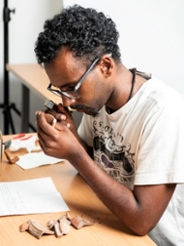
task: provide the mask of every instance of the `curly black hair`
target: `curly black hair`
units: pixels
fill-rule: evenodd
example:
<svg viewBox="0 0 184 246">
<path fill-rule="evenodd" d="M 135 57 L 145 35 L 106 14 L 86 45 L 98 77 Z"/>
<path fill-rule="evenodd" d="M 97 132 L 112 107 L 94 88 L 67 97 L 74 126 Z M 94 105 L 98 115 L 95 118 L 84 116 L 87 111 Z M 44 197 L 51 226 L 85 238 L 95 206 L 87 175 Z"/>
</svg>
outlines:
<svg viewBox="0 0 184 246">
<path fill-rule="evenodd" d="M 104 54 L 108 54 L 110 53 L 116 62 L 120 62 L 120 53 L 119 48 L 117 42 L 118 42 L 119 34 L 114 23 L 111 18 L 106 17 L 102 12 L 98 12 L 94 9 L 90 8 L 84 8 L 78 5 L 76 5 L 63 9 L 61 13 L 56 15 L 51 19 L 45 21 L 44 26 L 44 31 L 40 33 L 36 42 L 35 51 L 38 63 L 48 64 L 53 61 L 56 56 L 58 51 L 62 49 L 64 46 L 68 46 L 73 53 L 75 57 L 84 57 L 90 62 L 96 58 L 101 56 Z"/>
</svg>

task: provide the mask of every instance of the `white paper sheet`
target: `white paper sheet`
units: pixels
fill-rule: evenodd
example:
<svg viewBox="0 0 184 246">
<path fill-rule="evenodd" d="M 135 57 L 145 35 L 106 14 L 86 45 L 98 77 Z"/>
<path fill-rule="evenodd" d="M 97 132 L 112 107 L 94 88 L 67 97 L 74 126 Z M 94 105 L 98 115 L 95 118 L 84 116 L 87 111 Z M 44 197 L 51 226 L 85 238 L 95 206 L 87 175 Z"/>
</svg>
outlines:
<svg viewBox="0 0 184 246">
<path fill-rule="evenodd" d="M 35 179 L 23 181 L 9 182 L 0 182 L 0 216 L 14 215 L 29 214 L 46 213 L 57 212 L 70 211 L 67 205 L 60 194 L 57 190 L 51 178 L 48 177 L 46 178 Z"/>
<path fill-rule="evenodd" d="M 29 136 L 26 135 L 26 136 L 21 137 L 17 139 L 11 139 L 11 144 L 9 148 L 10 151 L 13 152 L 17 151 L 22 148 L 28 149 L 27 150 L 28 152 L 41 150 L 41 147 L 37 145 L 36 144 L 36 140 L 38 139 L 37 135 Z"/>
<path fill-rule="evenodd" d="M 48 164 L 54 164 L 65 160 L 61 159 L 60 159 L 49 156 L 43 153 L 43 150 L 42 152 L 30 153 L 26 154 L 22 156 L 19 156 L 19 161 L 16 162 L 21 168 L 26 169 L 34 168 L 40 166 Z"/>
</svg>

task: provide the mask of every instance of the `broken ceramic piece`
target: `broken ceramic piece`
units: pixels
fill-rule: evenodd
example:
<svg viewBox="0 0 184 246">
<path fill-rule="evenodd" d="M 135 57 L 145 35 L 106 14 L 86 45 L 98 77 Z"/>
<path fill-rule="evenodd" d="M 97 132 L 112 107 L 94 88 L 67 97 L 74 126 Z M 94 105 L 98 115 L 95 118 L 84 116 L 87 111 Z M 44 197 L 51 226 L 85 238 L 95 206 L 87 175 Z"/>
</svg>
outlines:
<svg viewBox="0 0 184 246">
<path fill-rule="evenodd" d="M 87 220 L 85 219 L 81 216 L 77 216 L 79 215 L 76 216 L 71 219 L 71 224 L 77 229 L 79 229 L 85 226 L 90 226 L 94 224 L 95 222 L 91 220 Z"/>
<path fill-rule="evenodd" d="M 7 150 L 4 150 L 4 152 L 9 163 L 12 164 L 16 163 L 19 159 L 19 157 L 18 156 L 14 156 L 12 157 L 8 154 Z"/>
</svg>

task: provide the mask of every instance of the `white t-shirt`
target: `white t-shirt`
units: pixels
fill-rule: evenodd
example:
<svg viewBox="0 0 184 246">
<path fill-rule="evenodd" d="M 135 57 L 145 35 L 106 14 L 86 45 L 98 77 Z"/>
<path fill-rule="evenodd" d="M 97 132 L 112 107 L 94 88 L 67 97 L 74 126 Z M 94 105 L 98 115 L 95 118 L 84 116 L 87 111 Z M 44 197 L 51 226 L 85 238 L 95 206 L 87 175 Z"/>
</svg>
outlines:
<svg viewBox="0 0 184 246">
<path fill-rule="evenodd" d="M 152 78 L 142 85 L 138 92 L 133 96 L 131 100 L 118 110 L 111 114 L 107 113 L 104 106 L 96 117 L 89 116 L 84 114 L 78 130 L 80 137 L 90 146 L 94 148 L 94 160 L 102 169 L 119 182 L 133 190 L 135 185 L 149 185 L 171 183 L 176 183 L 178 184 L 171 200 L 167 208 L 159 222 L 149 235 L 159 246 L 167 246 L 171 245 L 184 246 L 184 99 L 181 95 L 158 79 Z"/>
</svg>

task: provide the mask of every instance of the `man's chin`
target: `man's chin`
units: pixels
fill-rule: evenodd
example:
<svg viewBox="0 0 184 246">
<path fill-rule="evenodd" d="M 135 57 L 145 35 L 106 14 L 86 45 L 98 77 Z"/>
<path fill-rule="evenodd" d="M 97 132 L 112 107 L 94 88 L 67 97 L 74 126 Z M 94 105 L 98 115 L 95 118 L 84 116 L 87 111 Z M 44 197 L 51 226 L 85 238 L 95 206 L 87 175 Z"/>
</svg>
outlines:
<svg viewBox="0 0 184 246">
<path fill-rule="evenodd" d="M 81 112 L 94 117 L 98 115 L 98 112 L 90 111 L 92 110 L 82 109 L 77 109 L 78 112 Z"/>
<path fill-rule="evenodd" d="M 84 114 L 90 115 L 96 117 L 94 116 L 98 115 L 99 112 L 98 112 L 91 108 L 84 106 L 72 106 L 71 108 L 79 112 L 86 113 Z"/>
</svg>

